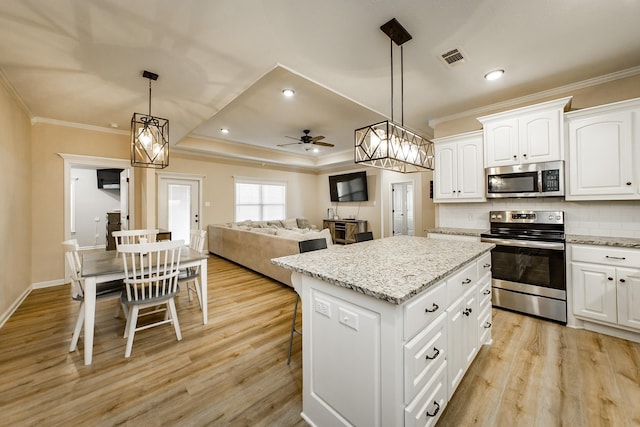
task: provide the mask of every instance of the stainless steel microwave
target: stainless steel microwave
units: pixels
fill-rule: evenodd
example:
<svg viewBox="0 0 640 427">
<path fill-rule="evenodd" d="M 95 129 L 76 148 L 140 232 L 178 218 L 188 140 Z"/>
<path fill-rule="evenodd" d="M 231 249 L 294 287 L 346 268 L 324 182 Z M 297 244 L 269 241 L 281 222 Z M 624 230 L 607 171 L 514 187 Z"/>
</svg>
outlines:
<svg viewBox="0 0 640 427">
<path fill-rule="evenodd" d="M 564 161 L 553 161 L 555 162 L 537 163 L 500 167 L 485 168 L 487 179 L 487 198 L 507 198 L 564 196 L 565 192 L 564 187 Z"/>
</svg>

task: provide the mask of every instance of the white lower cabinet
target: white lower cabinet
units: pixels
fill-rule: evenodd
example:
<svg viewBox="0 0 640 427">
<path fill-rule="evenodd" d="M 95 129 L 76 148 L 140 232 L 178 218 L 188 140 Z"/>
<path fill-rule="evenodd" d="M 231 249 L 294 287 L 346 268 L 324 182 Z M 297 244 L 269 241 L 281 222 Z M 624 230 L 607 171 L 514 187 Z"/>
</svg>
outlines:
<svg viewBox="0 0 640 427">
<path fill-rule="evenodd" d="M 481 293 L 490 283 L 490 253 L 468 263 L 449 276 L 401 305 L 396 305 L 297 273 L 291 279 L 302 288 L 303 318 L 303 418 L 312 425 L 421 426 L 431 426 L 435 424 L 477 353 L 480 345 L 490 342 L 490 329 L 483 328 L 479 321 L 490 322 L 491 309 L 490 296 Z"/>
<path fill-rule="evenodd" d="M 478 348 L 478 311 L 477 286 L 475 283 L 465 294 L 452 304 L 449 307 L 447 311 L 448 345 L 448 351 L 449 355 L 448 364 L 448 390 L 449 398 L 452 396 L 477 352 Z"/>
<path fill-rule="evenodd" d="M 571 252 L 571 272 L 573 291 L 573 313 L 578 318 L 596 321 L 600 323 L 640 330 L 640 250 L 613 248 L 600 246 L 572 245 Z"/>
</svg>

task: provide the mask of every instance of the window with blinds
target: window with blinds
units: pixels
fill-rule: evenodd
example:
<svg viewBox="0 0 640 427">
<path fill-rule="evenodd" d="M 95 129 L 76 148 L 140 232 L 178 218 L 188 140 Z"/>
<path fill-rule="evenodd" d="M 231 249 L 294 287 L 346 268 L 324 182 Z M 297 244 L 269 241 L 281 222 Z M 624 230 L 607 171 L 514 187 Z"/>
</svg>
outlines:
<svg viewBox="0 0 640 427">
<path fill-rule="evenodd" d="M 267 181 L 254 179 L 235 178 L 235 221 L 252 220 L 273 220 L 286 218 L 286 182 Z"/>
</svg>

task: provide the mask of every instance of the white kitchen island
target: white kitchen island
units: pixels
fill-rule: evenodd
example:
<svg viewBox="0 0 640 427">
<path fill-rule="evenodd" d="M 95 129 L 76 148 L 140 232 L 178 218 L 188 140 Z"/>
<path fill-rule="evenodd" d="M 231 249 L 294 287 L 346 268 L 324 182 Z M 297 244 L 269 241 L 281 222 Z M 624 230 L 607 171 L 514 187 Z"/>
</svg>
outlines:
<svg viewBox="0 0 640 427">
<path fill-rule="evenodd" d="M 490 343 L 491 311 L 490 251 L 494 245 L 486 243 L 451 241 L 405 236 L 397 236 L 345 246 L 334 245 L 329 249 L 272 259 L 273 264 L 292 270 L 292 281 L 301 298 L 303 310 L 303 418 L 312 425 L 320 427 L 349 425 L 362 426 L 395 426 L 434 425 L 481 345 Z"/>
</svg>

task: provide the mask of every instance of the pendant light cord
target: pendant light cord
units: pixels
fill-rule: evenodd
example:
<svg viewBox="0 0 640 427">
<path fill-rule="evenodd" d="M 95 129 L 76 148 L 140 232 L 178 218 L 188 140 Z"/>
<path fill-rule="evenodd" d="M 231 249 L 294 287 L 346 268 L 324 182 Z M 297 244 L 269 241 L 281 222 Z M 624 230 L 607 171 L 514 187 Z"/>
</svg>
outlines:
<svg viewBox="0 0 640 427">
<path fill-rule="evenodd" d="M 151 79 L 149 79 L 149 114 L 147 115 L 151 116 Z"/>
<path fill-rule="evenodd" d="M 394 121 L 394 75 L 393 52 L 393 41 L 394 40 L 390 39 L 390 52 L 391 74 L 391 121 Z M 404 101 L 403 97 L 404 93 L 404 81 L 403 77 L 404 73 L 403 58 L 403 47 L 404 46 L 400 45 L 400 49 L 401 57 L 400 56 L 401 66 L 401 125 L 404 126 Z"/>
<path fill-rule="evenodd" d="M 391 38 L 390 40 L 390 54 L 391 76 L 391 121 L 395 120 L 394 119 L 394 77 L 393 56 L 393 42 Z"/>
</svg>

